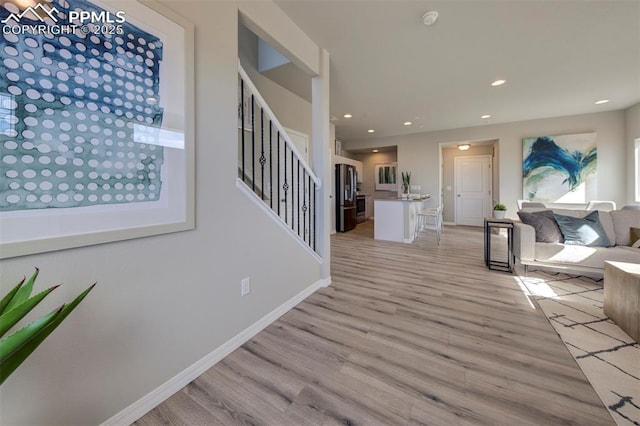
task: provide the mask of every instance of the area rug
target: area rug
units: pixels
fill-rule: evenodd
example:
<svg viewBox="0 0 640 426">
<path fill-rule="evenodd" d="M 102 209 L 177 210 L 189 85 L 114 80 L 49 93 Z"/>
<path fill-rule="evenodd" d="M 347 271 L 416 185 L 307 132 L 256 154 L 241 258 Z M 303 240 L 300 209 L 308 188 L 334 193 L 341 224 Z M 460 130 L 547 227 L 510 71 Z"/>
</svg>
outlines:
<svg viewBox="0 0 640 426">
<path fill-rule="evenodd" d="M 531 297 L 535 300 L 573 356 L 618 425 L 640 425 L 640 346 L 603 314 L 603 280 L 580 276 L 573 276 L 561 273 L 555 274 L 550 272 L 534 271 L 525 276 L 519 277 Z"/>
</svg>

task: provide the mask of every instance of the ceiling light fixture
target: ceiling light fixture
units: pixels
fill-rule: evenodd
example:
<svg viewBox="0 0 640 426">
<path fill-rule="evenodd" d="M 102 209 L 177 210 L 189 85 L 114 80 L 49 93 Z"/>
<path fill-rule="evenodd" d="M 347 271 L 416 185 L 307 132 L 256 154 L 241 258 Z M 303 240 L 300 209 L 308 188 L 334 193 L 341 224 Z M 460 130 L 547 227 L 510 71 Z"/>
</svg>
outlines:
<svg viewBox="0 0 640 426">
<path fill-rule="evenodd" d="M 599 100 L 594 103 L 597 105 L 605 104 L 609 102 L 609 99 L 601 99 L 603 100 Z"/>
<path fill-rule="evenodd" d="M 491 115 L 487 114 L 482 116 L 481 115 L 481 119 L 486 119 L 491 118 Z"/>
<path fill-rule="evenodd" d="M 346 118 L 352 118 L 352 114 L 347 113 L 346 115 L 345 113 L 343 117 Z"/>
<path fill-rule="evenodd" d="M 413 124 L 411 121 L 407 121 L 403 123 L 405 127 L 406 126 L 409 126 Z"/>
<path fill-rule="evenodd" d="M 465 144 L 461 144 L 457 145 L 457 147 L 460 151 L 464 151 L 469 150 L 470 146 L 470 144 L 466 143 Z"/>
<path fill-rule="evenodd" d="M 374 129 L 370 129 L 369 128 L 368 133 L 373 133 L 376 131 Z"/>
<path fill-rule="evenodd" d="M 373 153 L 377 153 L 380 151 L 377 149 L 373 149 L 372 151 Z"/>
<path fill-rule="evenodd" d="M 498 87 L 496 86 L 500 86 L 506 83 L 506 80 L 500 79 L 498 80 L 496 80 L 491 83 L 491 86 Z"/>
<path fill-rule="evenodd" d="M 429 26 L 433 25 L 437 20 L 439 15 L 437 11 L 430 11 L 425 13 L 422 17 L 422 21 L 424 25 Z"/>
</svg>

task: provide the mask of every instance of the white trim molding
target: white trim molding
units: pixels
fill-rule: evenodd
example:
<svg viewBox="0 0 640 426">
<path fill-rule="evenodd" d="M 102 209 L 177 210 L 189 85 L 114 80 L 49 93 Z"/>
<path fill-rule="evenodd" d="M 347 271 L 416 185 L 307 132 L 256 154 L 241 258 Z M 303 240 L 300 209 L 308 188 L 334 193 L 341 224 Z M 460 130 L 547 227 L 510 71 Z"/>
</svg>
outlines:
<svg viewBox="0 0 640 426">
<path fill-rule="evenodd" d="M 116 426 L 133 423 L 187 385 L 256 335 L 265 328 L 316 291 L 331 284 L 331 278 L 320 280 L 309 286 L 290 299 L 208 354 L 169 380 L 101 424 L 101 426 Z"/>
</svg>

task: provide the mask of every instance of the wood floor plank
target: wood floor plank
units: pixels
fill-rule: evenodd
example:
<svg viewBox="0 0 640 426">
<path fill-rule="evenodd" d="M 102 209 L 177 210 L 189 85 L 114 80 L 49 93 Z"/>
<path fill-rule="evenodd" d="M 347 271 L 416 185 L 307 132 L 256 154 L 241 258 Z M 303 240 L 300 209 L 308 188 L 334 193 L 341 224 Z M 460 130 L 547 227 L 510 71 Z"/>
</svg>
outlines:
<svg viewBox="0 0 640 426">
<path fill-rule="evenodd" d="M 534 307 L 511 274 L 486 270 L 483 260 L 483 230 L 471 227 L 446 227 L 440 246 L 425 237 L 411 245 L 373 240 L 373 223 L 369 220 L 350 232 L 332 236 L 331 286 L 317 291 L 182 390 L 135 423 L 141 425 L 162 424 L 349 425 L 444 425 L 448 426 L 487 425 L 612 425 L 613 420 L 542 312 Z M 495 235 L 491 244 L 498 250 L 506 249 L 504 238 Z"/>
</svg>

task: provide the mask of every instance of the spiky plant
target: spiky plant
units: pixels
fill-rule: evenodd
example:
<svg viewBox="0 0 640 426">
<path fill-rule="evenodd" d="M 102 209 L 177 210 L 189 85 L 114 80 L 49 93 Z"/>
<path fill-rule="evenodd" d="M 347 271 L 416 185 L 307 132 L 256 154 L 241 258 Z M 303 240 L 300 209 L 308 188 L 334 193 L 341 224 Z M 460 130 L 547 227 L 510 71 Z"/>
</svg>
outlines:
<svg viewBox="0 0 640 426">
<path fill-rule="evenodd" d="M 21 364 L 62 322 L 75 308 L 94 287 L 95 283 L 78 295 L 72 302 L 62 305 L 54 310 L 6 336 L 4 335 L 50 293 L 60 285 L 55 285 L 31 297 L 34 283 L 39 273 L 39 269 L 37 268 L 28 281 L 24 278 L 0 300 L 0 356 L 0 385 L 4 382 Z"/>
<path fill-rule="evenodd" d="M 402 181 L 402 185 L 405 192 L 409 192 L 410 188 L 411 175 L 411 171 L 403 172 L 405 171 L 401 172 Z"/>
</svg>

